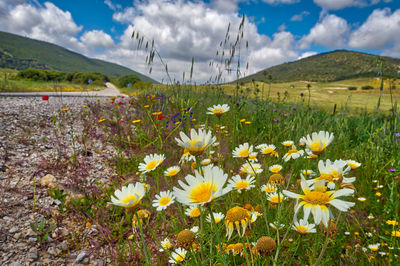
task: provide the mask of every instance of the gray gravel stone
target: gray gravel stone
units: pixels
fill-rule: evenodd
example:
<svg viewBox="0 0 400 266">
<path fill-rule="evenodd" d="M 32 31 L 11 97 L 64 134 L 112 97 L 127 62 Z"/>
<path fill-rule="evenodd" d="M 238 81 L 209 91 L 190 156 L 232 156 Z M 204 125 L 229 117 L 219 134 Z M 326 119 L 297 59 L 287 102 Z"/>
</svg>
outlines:
<svg viewBox="0 0 400 266">
<path fill-rule="evenodd" d="M 87 255 L 86 251 L 82 251 L 76 258 L 76 262 L 81 262 L 85 259 Z"/>
</svg>

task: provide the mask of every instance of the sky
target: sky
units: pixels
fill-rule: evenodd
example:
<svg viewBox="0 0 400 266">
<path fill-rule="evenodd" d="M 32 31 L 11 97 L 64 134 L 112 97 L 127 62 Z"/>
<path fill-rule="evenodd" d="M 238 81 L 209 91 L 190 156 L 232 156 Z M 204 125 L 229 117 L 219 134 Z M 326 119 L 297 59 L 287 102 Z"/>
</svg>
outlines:
<svg viewBox="0 0 400 266">
<path fill-rule="evenodd" d="M 155 47 L 168 68 L 171 79 L 182 82 L 188 82 L 193 57 L 194 62 L 192 82 L 203 83 L 214 81 L 220 70 L 223 74 L 221 82 L 236 79 L 236 71 L 227 71 L 228 67 L 224 66 L 218 67 L 223 50 L 226 60 L 230 45 L 234 43 L 244 14 L 245 20 L 243 31 L 243 38 L 237 46 L 234 62 L 228 69 L 237 70 L 238 51 L 240 46 L 240 75 L 245 76 L 262 70 L 268 67 L 324 52 L 340 49 L 344 49 L 400 58 L 400 0 L 208 0 L 204 1 L 194 0 L 56 0 L 49 1 L 34 0 L 0 0 L 0 30 L 60 45 L 68 49 L 90 57 L 117 63 L 149 76 L 159 81 L 168 82 L 165 68 L 155 57 L 150 75 L 146 57 L 150 54 L 142 47 L 138 49 L 137 40 L 131 38 L 133 31 L 138 32 L 150 42 L 154 40 Z M 230 23 L 230 40 L 220 48 L 220 43 L 224 40 Z"/>
</svg>

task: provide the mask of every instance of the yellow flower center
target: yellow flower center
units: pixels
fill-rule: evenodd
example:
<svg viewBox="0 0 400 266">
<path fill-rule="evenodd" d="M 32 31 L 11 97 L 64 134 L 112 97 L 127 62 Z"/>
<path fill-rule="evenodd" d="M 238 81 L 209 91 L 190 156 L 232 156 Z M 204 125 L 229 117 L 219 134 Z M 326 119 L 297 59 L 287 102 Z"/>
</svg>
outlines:
<svg viewBox="0 0 400 266">
<path fill-rule="evenodd" d="M 170 176 L 175 176 L 178 172 L 178 170 L 177 169 L 173 169 L 169 171 L 168 174 Z"/>
<path fill-rule="evenodd" d="M 279 203 L 283 201 L 283 197 L 282 195 L 280 196 L 277 195 L 277 196 L 270 197 L 269 200 L 271 202 L 277 204 L 275 203 Z"/>
<path fill-rule="evenodd" d="M 321 173 L 320 177 L 317 178 L 317 180 L 321 180 L 325 179 L 324 180 L 332 182 L 334 177 L 333 175 L 329 174 Z"/>
<path fill-rule="evenodd" d="M 268 193 L 272 193 L 276 191 L 276 188 L 272 186 L 266 186 L 264 189 L 264 191 Z"/>
<path fill-rule="evenodd" d="M 199 208 L 195 208 L 191 210 L 189 214 L 191 217 L 196 217 L 200 216 L 200 212 Z"/>
<path fill-rule="evenodd" d="M 238 152 L 238 156 L 244 158 L 249 156 L 249 150 L 247 149 L 243 149 L 245 150 L 242 150 Z"/>
<path fill-rule="evenodd" d="M 131 200 L 136 201 L 136 199 L 135 195 L 130 195 L 126 197 L 121 201 L 124 203 L 129 203 Z"/>
<path fill-rule="evenodd" d="M 225 218 L 225 223 L 239 222 L 243 220 L 245 221 L 249 220 L 250 216 L 249 211 L 241 207 L 237 206 L 238 207 L 234 207 L 229 210 L 228 211 Z"/>
<path fill-rule="evenodd" d="M 272 171 L 270 172 L 277 173 L 282 169 L 279 167 L 274 167 L 270 170 Z"/>
<path fill-rule="evenodd" d="M 221 218 L 219 217 L 215 217 L 214 219 L 216 224 L 218 224 L 221 220 Z"/>
<path fill-rule="evenodd" d="M 194 187 L 190 193 L 189 197 L 193 202 L 198 203 L 208 202 L 210 200 L 212 192 L 214 191 L 215 192 L 217 191 L 217 187 L 212 183 L 208 182 L 204 183 L 201 183 Z"/>
<path fill-rule="evenodd" d="M 244 189 L 248 188 L 250 184 L 249 183 L 249 182 L 245 180 L 241 180 L 241 181 L 236 182 L 235 188 L 238 189 Z"/>
<path fill-rule="evenodd" d="M 310 144 L 310 147 L 314 154 L 315 153 L 321 153 L 325 150 L 327 145 L 326 146 L 326 142 L 322 142 L 322 146 L 321 147 L 321 142 L 319 141 L 315 142 L 314 142 Z"/>
<path fill-rule="evenodd" d="M 159 205 L 164 206 L 168 205 L 169 202 L 170 204 L 171 199 L 167 197 L 164 197 L 159 200 Z"/>
<path fill-rule="evenodd" d="M 272 152 L 273 150 L 274 152 L 274 149 L 269 147 L 269 148 L 264 149 L 263 152 L 264 154 L 268 154 Z"/>
<path fill-rule="evenodd" d="M 224 113 L 224 109 L 220 108 L 215 108 L 213 111 L 214 114 L 220 114 Z"/>
<path fill-rule="evenodd" d="M 181 253 L 183 254 L 178 254 L 178 256 L 174 259 L 178 262 L 182 262 L 184 260 L 185 254 Z"/>
<path fill-rule="evenodd" d="M 151 170 L 155 169 L 157 165 L 157 161 L 153 161 L 149 162 L 146 166 L 146 170 L 150 171 Z"/>
<path fill-rule="evenodd" d="M 257 156 L 256 154 L 252 154 L 254 155 L 250 155 L 249 158 L 251 160 L 255 160 Z"/>
<path fill-rule="evenodd" d="M 308 203 L 314 205 L 325 205 L 331 200 L 330 197 L 329 193 L 322 192 L 318 191 L 312 191 L 303 196 L 303 200 Z"/>
<path fill-rule="evenodd" d="M 307 233 L 309 230 L 307 227 L 299 225 L 300 226 L 296 226 L 296 230 L 301 233 Z"/>
<path fill-rule="evenodd" d="M 290 155 L 294 153 L 297 153 L 299 151 L 296 149 L 292 149 L 288 151 L 287 154 Z"/>
</svg>

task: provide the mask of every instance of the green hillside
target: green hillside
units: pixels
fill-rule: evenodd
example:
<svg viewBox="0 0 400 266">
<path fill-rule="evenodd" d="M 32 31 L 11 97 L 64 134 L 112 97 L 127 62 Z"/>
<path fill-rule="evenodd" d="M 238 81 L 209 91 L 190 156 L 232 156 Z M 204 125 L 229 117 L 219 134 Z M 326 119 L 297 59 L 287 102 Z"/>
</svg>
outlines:
<svg viewBox="0 0 400 266">
<path fill-rule="evenodd" d="M 0 32 L 0 68 L 25 69 L 30 68 L 47 69 L 51 69 L 68 72 L 99 72 L 109 76 L 118 76 L 132 74 L 136 74 L 141 80 L 146 81 L 156 82 L 156 81 L 144 75 L 127 68 L 120 65 L 96 59 L 89 58 L 77 53 L 68 50 L 57 45 L 20 36 L 4 32 Z"/>
<path fill-rule="evenodd" d="M 248 82 L 253 79 L 257 81 L 266 81 L 270 73 L 272 76 L 272 82 L 312 81 L 319 82 L 324 82 L 366 77 L 376 77 L 379 70 L 379 65 L 378 60 L 382 61 L 383 65 L 383 74 L 385 77 L 396 78 L 400 78 L 400 59 L 396 59 L 388 57 L 379 56 L 357 52 L 342 50 L 338 50 L 332 52 L 324 53 L 312 56 L 293 62 L 286 63 L 268 68 L 257 73 L 246 77 L 240 80 L 240 82 Z"/>
</svg>

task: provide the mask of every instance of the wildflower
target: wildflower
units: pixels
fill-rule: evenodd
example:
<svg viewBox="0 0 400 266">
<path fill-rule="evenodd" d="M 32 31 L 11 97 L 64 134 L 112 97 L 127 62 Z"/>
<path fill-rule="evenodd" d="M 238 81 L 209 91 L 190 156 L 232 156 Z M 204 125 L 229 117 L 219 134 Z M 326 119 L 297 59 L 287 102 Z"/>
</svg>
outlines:
<svg viewBox="0 0 400 266">
<path fill-rule="evenodd" d="M 176 175 L 180 172 L 181 168 L 178 166 L 173 166 L 168 168 L 167 168 L 164 173 L 165 176 L 172 177 Z"/>
<path fill-rule="evenodd" d="M 226 104 L 222 104 L 224 105 L 214 105 L 213 107 L 209 107 L 208 110 L 207 114 L 216 115 L 218 117 L 223 116 L 221 115 L 229 111 L 230 107 Z"/>
<path fill-rule="evenodd" d="M 63 108 L 60 110 L 65 112 L 71 109 L 69 108 Z"/>
<path fill-rule="evenodd" d="M 144 159 L 144 163 L 140 163 L 138 167 L 140 172 L 145 173 L 155 170 L 157 166 L 161 164 L 164 161 L 165 157 L 162 153 L 161 155 L 155 154 L 149 154 L 151 155 L 146 155 Z"/>
<path fill-rule="evenodd" d="M 144 183 L 137 182 L 135 185 L 131 184 L 122 187 L 121 190 L 117 190 L 114 192 L 115 196 L 111 196 L 111 202 L 112 204 L 126 208 L 132 208 L 137 206 L 140 202 L 145 193 Z"/>
<path fill-rule="evenodd" d="M 184 149 L 184 152 L 179 162 L 181 164 L 185 162 L 194 161 L 196 160 L 195 156 L 191 155 L 189 151 L 187 150 L 189 149 Z"/>
<path fill-rule="evenodd" d="M 248 159 L 250 161 L 255 162 L 259 161 L 257 159 L 257 152 L 253 152 L 249 154 Z"/>
<path fill-rule="evenodd" d="M 369 220 L 373 220 L 375 218 L 373 214 L 371 212 L 368 217 L 367 215 L 367 217 Z"/>
<path fill-rule="evenodd" d="M 101 123 L 105 121 L 106 119 L 103 118 L 103 119 L 98 120 L 98 123 Z"/>
<path fill-rule="evenodd" d="M 171 192 L 169 191 L 163 191 L 159 193 L 161 194 L 155 196 L 156 199 L 154 200 L 152 205 L 154 208 L 155 206 L 157 211 L 165 210 L 167 207 L 173 203 L 175 198 Z"/>
<path fill-rule="evenodd" d="M 250 121 L 246 121 L 245 124 L 247 125 L 251 125 L 253 123 Z"/>
<path fill-rule="evenodd" d="M 307 220 L 300 219 L 300 221 L 295 221 L 293 227 L 292 225 L 292 229 L 297 231 L 297 232 L 301 234 L 316 233 L 315 224 L 309 224 Z"/>
<path fill-rule="evenodd" d="M 240 144 L 239 147 L 236 147 L 233 152 L 233 157 L 246 159 L 251 154 L 253 150 L 253 146 L 248 144 L 249 143 L 243 143 L 245 144 Z"/>
<path fill-rule="evenodd" d="M 232 254 L 235 256 L 239 254 L 242 254 L 244 250 L 244 248 L 243 243 L 242 243 L 238 242 L 240 243 L 230 244 L 225 247 L 226 252 L 228 253 L 232 251 Z"/>
<path fill-rule="evenodd" d="M 285 226 L 285 224 L 280 224 L 277 222 L 273 222 L 275 223 L 269 223 L 270 226 L 276 231 L 278 231 L 284 228 Z"/>
<path fill-rule="evenodd" d="M 335 183 L 351 183 L 355 181 L 357 179 L 354 177 L 348 178 L 344 177 L 348 172 L 350 170 L 350 166 L 348 166 L 346 161 L 340 160 L 336 160 L 332 163 L 329 159 L 325 161 L 325 164 L 323 160 L 319 160 L 318 166 L 320 174 L 320 177 L 318 177 L 312 180 L 309 180 L 308 183 L 311 184 L 319 180 L 325 180 L 329 189 L 334 189 L 335 187 Z"/>
<path fill-rule="evenodd" d="M 42 98 L 43 101 L 48 101 L 49 100 L 49 96 L 48 95 L 44 95 Z"/>
<path fill-rule="evenodd" d="M 242 123 L 246 121 L 246 119 L 241 119 L 240 122 Z"/>
<path fill-rule="evenodd" d="M 274 174 L 272 175 L 271 175 L 268 181 L 268 184 L 275 185 L 284 184 L 285 182 L 285 178 L 280 174 Z"/>
<path fill-rule="evenodd" d="M 376 192 L 376 196 L 380 197 L 382 194 L 380 192 Z"/>
<path fill-rule="evenodd" d="M 261 190 L 267 193 L 267 194 L 276 192 L 277 190 L 276 186 L 273 184 L 265 184 L 267 185 L 263 185 L 261 188 Z"/>
<path fill-rule="evenodd" d="M 400 237 L 400 231 L 399 230 L 397 231 L 392 231 L 392 234 L 390 234 L 394 237 Z"/>
<path fill-rule="evenodd" d="M 153 112 L 152 114 L 153 116 L 157 116 L 162 114 L 161 110 L 160 112 Z"/>
<path fill-rule="evenodd" d="M 273 165 L 269 167 L 269 171 L 273 173 L 279 173 L 281 171 L 282 167 L 281 165 L 275 164 L 277 165 Z"/>
<path fill-rule="evenodd" d="M 211 163 L 211 159 L 207 159 L 209 158 L 202 160 L 201 163 L 202 166 L 207 166 Z"/>
<path fill-rule="evenodd" d="M 304 153 L 304 151 L 302 150 L 297 150 L 295 146 L 293 145 L 291 149 L 283 156 L 283 158 L 285 161 L 289 161 L 291 159 L 296 159 L 303 155 Z"/>
<path fill-rule="evenodd" d="M 187 175 L 185 179 L 188 185 L 179 180 L 178 183 L 182 186 L 183 190 L 176 187 L 173 188 L 177 201 L 181 203 L 186 205 L 197 204 L 203 205 L 210 202 L 232 190 L 230 186 L 223 188 L 228 176 L 227 174 L 224 174 L 223 170 L 218 167 L 210 167 L 208 166 L 203 168 L 203 174 L 200 174 L 196 169 L 195 176 Z"/>
<path fill-rule="evenodd" d="M 234 230 L 234 226 L 235 226 L 237 231 L 240 236 L 243 236 L 250 221 L 250 212 L 247 210 L 241 207 L 237 206 L 230 209 L 227 213 L 225 219 L 225 224 L 227 232 L 226 235 L 228 239 L 229 240 Z M 242 228 L 242 233 L 240 233 L 240 225 Z"/>
<path fill-rule="evenodd" d="M 195 156 L 198 155 L 202 154 L 207 148 L 215 142 L 216 142 L 216 137 L 212 137 L 211 132 L 211 131 L 206 132 L 201 129 L 198 130 L 198 134 L 194 129 L 191 129 L 191 136 L 190 138 L 182 132 L 180 132 L 180 135 L 181 139 L 175 138 L 175 139 L 178 143 L 178 145 L 186 149 L 190 154 Z"/>
<path fill-rule="evenodd" d="M 365 202 L 366 200 L 366 198 L 364 197 L 358 197 L 358 200 L 361 202 Z"/>
<path fill-rule="evenodd" d="M 177 242 L 178 246 L 187 250 L 190 249 L 190 248 L 195 241 L 196 239 L 194 234 L 192 231 L 185 229 L 186 230 L 182 230 L 177 236 Z"/>
<path fill-rule="evenodd" d="M 189 230 L 196 234 L 197 232 L 198 234 L 199 228 L 198 226 L 194 226 Z"/>
<path fill-rule="evenodd" d="M 147 105 L 144 105 L 144 108 L 149 108 L 151 106 Z"/>
<path fill-rule="evenodd" d="M 170 260 L 169 258 L 169 263 L 174 264 L 175 264 L 182 262 L 185 258 L 187 250 L 181 248 L 178 248 L 171 252 Z"/>
<path fill-rule="evenodd" d="M 158 251 L 163 252 L 164 250 L 168 250 L 172 249 L 173 246 L 172 245 L 169 239 L 167 238 L 166 238 L 162 241 L 161 242 L 162 249 L 161 249 Z"/>
<path fill-rule="evenodd" d="M 185 214 L 190 217 L 195 218 L 199 217 L 201 213 L 199 208 L 193 205 L 186 209 Z"/>
<path fill-rule="evenodd" d="M 396 169 L 392 168 L 388 170 L 393 173 L 396 172 Z"/>
<path fill-rule="evenodd" d="M 255 177 L 251 176 L 250 175 L 245 178 L 247 179 L 240 179 L 242 178 L 238 175 L 234 175 L 228 182 L 228 187 L 229 185 L 232 189 L 236 189 L 238 193 L 241 193 L 242 190 L 249 190 L 254 187 Z"/>
<path fill-rule="evenodd" d="M 126 121 L 122 119 L 121 118 L 120 122 L 123 123 Z"/>
<path fill-rule="evenodd" d="M 397 221 L 393 220 L 389 220 L 385 222 L 387 223 L 385 224 L 392 225 L 394 226 L 399 224 Z"/>
<path fill-rule="evenodd" d="M 310 134 L 305 137 L 305 142 L 307 146 L 307 148 L 311 150 L 313 154 L 318 155 L 324 152 L 327 146 L 333 141 L 334 137 L 333 133 L 325 132 L 326 131 L 322 131 L 318 132 L 313 132 L 310 138 Z"/>
<path fill-rule="evenodd" d="M 359 167 L 360 165 L 361 167 L 361 163 L 357 162 L 353 160 L 347 160 L 346 163 L 347 161 L 347 165 L 348 165 L 352 168 L 350 169 L 355 169 Z"/>
<path fill-rule="evenodd" d="M 278 203 L 282 203 L 286 198 L 284 195 L 280 194 L 279 194 L 276 192 L 268 194 L 267 198 L 270 203 L 272 206 L 276 206 Z"/>
<path fill-rule="evenodd" d="M 135 120 L 133 120 L 132 123 L 135 124 L 141 122 L 141 120 L 139 119 Z"/>
<path fill-rule="evenodd" d="M 343 196 L 348 196 L 353 194 L 355 190 L 349 189 L 340 189 L 333 192 L 331 191 L 325 191 L 325 180 L 319 180 L 314 183 L 314 189 L 315 190 L 311 191 L 303 175 L 301 175 L 301 185 L 304 195 L 300 195 L 283 189 L 283 194 L 288 197 L 302 200 L 295 208 L 295 213 L 297 213 L 301 207 L 304 207 L 304 220 L 307 221 L 310 213 L 312 211 L 314 218 L 315 224 L 318 224 L 322 221 L 326 228 L 328 227 L 329 215 L 329 206 L 331 205 L 344 212 L 355 205 L 355 203 L 351 202 L 344 201 L 336 198 Z"/>
<path fill-rule="evenodd" d="M 264 236 L 258 239 L 256 244 L 253 249 L 253 253 L 260 256 L 267 255 L 272 255 L 273 252 L 276 248 L 276 243 L 274 239 L 270 237 Z"/>
<path fill-rule="evenodd" d="M 250 163 L 244 163 L 240 169 L 240 172 L 244 174 L 248 174 L 254 176 L 257 174 L 262 173 L 263 171 L 262 167 L 261 169 L 261 164 L 256 163 L 248 164 Z"/>
<path fill-rule="evenodd" d="M 217 213 L 213 213 L 215 223 L 217 224 L 226 216 L 222 213 L 221 212 Z M 209 213 L 206 219 L 207 222 L 211 223 L 211 216 Z"/>
<path fill-rule="evenodd" d="M 258 217 L 262 215 L 262 214 L 256 211 L 251 211 L 250 214 L 250 223 L 254 223 L 257 219 Z"/>
<path fill-rule="evenodd" d="M 148 210 L 142 209 L 140 211 L 139 209 L 134 217 L 133 216 L 132 223 L 132 229 L 134 233 L 136 232 L 138 227 L 139 227 L 139 220 L 141 226 L 146 223 L 146 224 L 149 222 L 151 214 Z"/>
<path fill-rule="evenodd" d="M 290 147 L 294 144 L 294 142 L 290 140 L 286 141 L 284 141 L 283 140 L 282 145 L 284 145 L 284 146 L 289 148 Z"/>
<path fill-rule="evenodd" d="M 374 252 L 379 250 L 380 244 L 381 243 L 374 243 L 376 244 L 372 244 L 368 245 L 368 247 L 371 251 L 375 251 Z"/>
</svg>

